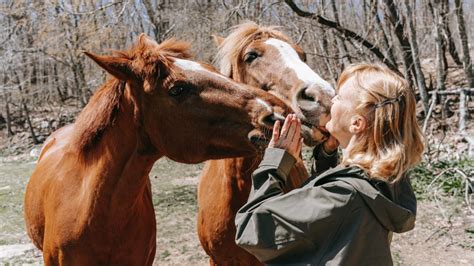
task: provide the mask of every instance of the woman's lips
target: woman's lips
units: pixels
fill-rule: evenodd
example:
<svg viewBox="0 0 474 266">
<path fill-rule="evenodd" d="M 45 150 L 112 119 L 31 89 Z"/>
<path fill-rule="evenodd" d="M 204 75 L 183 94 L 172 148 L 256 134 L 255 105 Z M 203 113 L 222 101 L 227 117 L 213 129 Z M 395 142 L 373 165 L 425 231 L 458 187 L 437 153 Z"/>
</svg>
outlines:
<svg viewBox="0 0 474 266">
<path fill-rule="evenodd" d="M 310 131 L 313 130 L 318 130 L 320 133 L 326 137 L 329 137 L 330 133 L 329 132 L 326 128 L 325 126 L 316 126 L 306 121 L 302 121 L 302 125 L 307 127 Z"/>
<path fill-rule="evenodd" d="M 326 128 L 325 126 L 319 126 L 318 129 L 323 132 L 326 133 L 330 134 L 329 133 L 329 132 Z"/>
</svg>

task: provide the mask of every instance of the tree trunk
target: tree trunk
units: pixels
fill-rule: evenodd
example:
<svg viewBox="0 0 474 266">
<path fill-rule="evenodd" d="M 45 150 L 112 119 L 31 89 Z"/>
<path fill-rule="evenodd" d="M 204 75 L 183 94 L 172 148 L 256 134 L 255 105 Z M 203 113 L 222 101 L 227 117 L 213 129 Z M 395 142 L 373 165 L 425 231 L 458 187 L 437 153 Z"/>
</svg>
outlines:
<svg viewBox="0 0 474 266">
<path fill-rule="evenodd" d="M 375 30 L 381 32 L 384 48 L 385 46 L 387 56 L 392 62 L 396 67 L 397 63 L 396 58 L 394 54 L 393 47 L 390 43 L 381 21 L 378 10 L 378 0 L 372 0 L 371 4 L 372 13 L 375 19 Z"/>
<path fill-rule="evenodd" d="M 61 85 L 60 85 L 58 73 L 56 63 L 53 63 L 52 67 L 53 71 L 54 82 L 52 84 L 56 89 L 57 92 L 61 103 L 64 103 L 67 97 L 65 96 L 61 90 Z"/>
<path fill-rule="evenodd" d="M 22 98 L 21 100 L 23 107 L 25 111 L 26 118 L 30 131 L 32 139 L 34 144 L 40 144 L 40 143 L 35 133 L 34 128 L 30 119 L 30 116 L 28 108 L 26 104 L 26 101 Z"/>
<path fill-rule="evenodd" d="M 4 97 L 5 99 L 5 104 L 6 118 L 7 136 L 9 138 L 13 136 L 14 134 L 12 130 L 11 123 L 12 122 L 11 119 L 10 106 L 9 108 L 10 102 L 10 98 L 8 93 L 6 93 Z"/>
<path fill-rule="evenodd" d="M 318 42 L 321 50 L 323 54 L 326 53 L 329 55 L 328 41 L 328 37 L 329 37 L 325 28 L 321 28 L 321 33 L 322 31 L 321 37 L 323 38 L 319 38 Z M 337 80 L 337 75 L 334 74 L 333 67 L 328 57 L 323 57 L 323 61 L 324 61 L 330 76 L 331 80 L 336 84 Z M 325 4 L 325 0 L 322 0 L 321 5 L 320 11 L 323 16 L 325 15 L 325 12 L 324 8 Z M 317 48 L 314 44 L 313 48 L 315 52 L 317 52 Z M 316 41 L 313 41 L 313 45 L 314 43 Z"/>
<path fill-rule="evenodd" d="M 442 24 L 442 20 L 440 10 L 440 0 L 434 0 L 432 6 L 434 17 L 434 35 L 436 51 L 436 59 L 437 81 L 437 91 L 445 91 L 445 80 L 446 76 L 444 63 L 445 64 L 444 58 L 443 43 L 441 30 Z"/>
<path fill-rule="evenodd" d="M 469 51 L 468 37 L 465 25 L 463 9 L 463 0 L 455 0 L 456 12 L 458 23 L 458 28 L 460 36 L 463 54 L 462 63 L 463 61 L 463 66 L 467 81 L 470 88 L 474 88 L 474 73 L 472 67 Z"/>
<path fill-rule="evenodd" d="M 427 93 L 424 74 L 423 74 L 419 58 L 419 53 L 417 40 L 416 35 L 416 29 L 414 24 L 412 10 L 410 4 L 410 0 L 405 0 L 405 3 L 407 15 L 408 28 L 409 27 L 408 33 L 410 40 L 410 45 L 412 52 L 415 73 L 417 77 L 416 77 L 418 88 L 420 92 L 420 96 L 422 100 L 425 113 L 425 116 L 428 112 L 429 106 L 429 101 Z"/>
<path fill-rule="evenodd" d="M 33 141 L 34 144 L 38 144 L 40 143 L 35 133 L 34 128 L 31 121 L 30 116 L 29 110 L 26 103 L 23 93 L 23 90 L 21 85 L 21 81 L 16 71 L 14 71 L 16 78 L 20 95 L 20 99 L 21 105 L 22 106 L 25 113 L 25 117 L 30 131 L 31 137 Z"/>
<path fill-rule="evenodd" d="M 163 41 L 166 36 L 164 36 L 164 33 L 169 26 L 167 22 L 163 18 L 161 14 L 163 14 L 167 10 L 169 3 L 165 2 L 159 1 L 156 3 L 157 5 L 156 9 L 157 11 L 155 16 L 155 10 L 150 0 L 144 0 L 143 3 L 144 4 L 147 15 L 149 18 L 152 25 L 154 36 L 157 42 L 159 43 Z"/>
<path fill-rule="evenodd" d="M 410 43 L 405 35 L 403 22 L 402 21 L 396 6 L 393 0 L 383 0 L 385 7 L 385 12 L 388 19 L 392 25 L 394 33 L 397 38 L 400 48 L 402 55 L 402 60 L 404 68 L 404 75 L 408 82 L 411 87 L 413 86 L 413 74 L 412 76 L 413 58 L 411 51 Z"/>
<path fill-rule="evenodd" d="M 458 129 L 460 134 L 464 134 L 464 132 L 466 129 L 466 121 L 468 118 L 467 98 L 467 90 L 465 89 L 461 89 L 460 96 L 459 116 L 459 129 Z"/>
<path fill-rule="evenodd" d="M 444 0 L 443 3 L 443 12 L 444 16 L 442 16 L 443 22 L 443 28 L 444 36 L 446 40 L 446 46 L 447 44 L 448 51 L 456 65 L 461 66 L 462 66 L 462 62 L 461 61 L 455 45 L 449 25 L 449 17 L 450 11 L 449 4 L 449 0 Z"/>
<path fill-rule="evenodd" d="M 343 37 L 338 35 L 336 38 L 336 41 L 339 52 L 339 57 L 341 57 L 342 64 L 344 68 L 350 64 L 351 64 L 351 62 L 348 56 L 348 50 L 345 43 Z M 335 0 L 331 0 L 331 7 L 334 17 L 336 23 L 340 25 L 339 15 L 336 6 Z"/>
</svg>

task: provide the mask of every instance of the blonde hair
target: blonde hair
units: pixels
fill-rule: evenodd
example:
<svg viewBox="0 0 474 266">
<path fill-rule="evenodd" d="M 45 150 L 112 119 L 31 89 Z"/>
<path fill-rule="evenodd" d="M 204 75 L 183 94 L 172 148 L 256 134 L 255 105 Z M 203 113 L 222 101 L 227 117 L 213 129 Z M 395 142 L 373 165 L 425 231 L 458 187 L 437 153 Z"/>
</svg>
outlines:
<svg viewBox="0 0 474 266">
<path fill-rule="evenodd" d="M 347 165 L 355 165 L 365 170 L 370 178 L 391 182 L 399 181 L 409 169 L 418 163 L 421 159 L 424 148 L 424 139 L 416 119 L 416 101 L 412 90 L 405 79 L 384 66 L 376 64 L 364 64 L 352 65 L 345 69 L 338 80 L 337 88 L 341 87 L 348 79 L 353 78 L 353 84 L 358 90 L 358 102 L 356 102 L 356 112 L 367 119 L 367 129 L 362 135 L 361 139 L 354 144 L 343 159 L 343 163 Z"/>
</svg>

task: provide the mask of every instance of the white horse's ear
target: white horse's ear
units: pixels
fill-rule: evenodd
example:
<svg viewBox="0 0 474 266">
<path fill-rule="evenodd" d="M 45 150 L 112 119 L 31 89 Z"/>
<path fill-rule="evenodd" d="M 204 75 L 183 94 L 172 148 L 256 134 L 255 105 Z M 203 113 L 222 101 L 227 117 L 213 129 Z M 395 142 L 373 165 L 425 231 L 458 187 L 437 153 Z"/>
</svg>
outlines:
<svg viewBox="0 0 474 266">
<path fill-rule="evenodd" d="M 221 45 L 224 41 L 226 39 L 222 37 L 214 34 L 212 36 L 214 42 L 218 47 L 221 46 Z"/>
</svg>

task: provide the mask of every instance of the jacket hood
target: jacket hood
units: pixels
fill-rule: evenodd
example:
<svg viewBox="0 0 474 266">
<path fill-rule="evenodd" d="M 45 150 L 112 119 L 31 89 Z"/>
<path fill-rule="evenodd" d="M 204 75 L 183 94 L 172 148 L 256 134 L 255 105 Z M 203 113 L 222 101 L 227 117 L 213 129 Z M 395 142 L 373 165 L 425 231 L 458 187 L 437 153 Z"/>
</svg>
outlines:
<svg viewBox="0 0 474 266">
<path fill-rule="evenodd" d="M 416 198 L 412 188 L 408 177 L 402 178 L 399 182 L 393 183 L 387 183 L 382 181 L 369 179 L 366 173 L 361 169 L 357 167 L 346 167 L 341 165 L 323 173 L 310 182 L 314 182 L 314 186 L 338 180 L 348 183 L 356 189 L 363 200 L 378 220 L 387 230 L 398 233 L 409 231 L 414 228 L 416 216 Z"/>
</svg>

